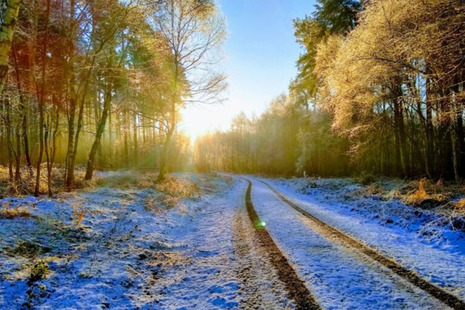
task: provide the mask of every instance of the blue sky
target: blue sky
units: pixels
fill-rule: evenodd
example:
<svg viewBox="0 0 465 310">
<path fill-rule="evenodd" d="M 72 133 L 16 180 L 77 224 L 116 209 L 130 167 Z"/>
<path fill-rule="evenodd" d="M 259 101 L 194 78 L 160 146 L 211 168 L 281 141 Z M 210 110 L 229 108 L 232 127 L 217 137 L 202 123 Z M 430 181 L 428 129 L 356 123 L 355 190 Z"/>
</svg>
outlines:
<svg viewBox="0 0 465 310">
<path fill-rule="evenodd" d="M 224 48 L 225 52 L 225 59 L 222 65 L 224 73 L 228 76 L 228 89 L 226 93 L 227 100 L 224 104 L 212 106 L 199 104 L 189 107 L 183 112 L 184 122 L 183 127 L 187 133 L 194 137 L 216 129 L 228 129 L 231 120 L 243 110 L 247 115 L 259 114 L 266 109 L 271 100 L 282 92 L 286 92 L 290 81 L 296 74 L 295 63 L 301 50 L 295 41 L 292 20 L 297 17 L 303 17 L 312 13 L 314 6 L 315 0 L 218 0 L 220 7 L 226 19 L 228 35 Z"/>
</svg>

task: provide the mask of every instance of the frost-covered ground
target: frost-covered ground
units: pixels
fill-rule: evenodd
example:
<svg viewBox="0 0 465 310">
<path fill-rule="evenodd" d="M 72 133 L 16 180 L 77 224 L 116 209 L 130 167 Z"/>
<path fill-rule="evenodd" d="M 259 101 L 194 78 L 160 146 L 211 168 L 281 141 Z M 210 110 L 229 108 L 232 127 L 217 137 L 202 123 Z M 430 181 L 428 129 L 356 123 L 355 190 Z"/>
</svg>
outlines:
<svg viewBox="0 0 465 310">
<path fill-rule="evenodd" d="M 346 232 L 383 252 L 388 256 L 394 258 L 408 268 L 415 270 L 424 278 L 446 289 L 465 300 L 465 235 L 463 231 L 456 229 L 447 216 L 438 210 L 425 210 L 407 205 L 396 199 L 385 200 L 376 195 L 359 195 L 362 186 L 349 179 L 265 179 L 277 189 L 313 215 L 329 224 Z"/>
<path fill-rule="evenodd" d="M 266 221 L 266 226 L 277 243 L 287 255 L 311 290 L 320 304 L 326 309 L 443 309 L 445 306 L 424 292 L 410 285 L 404 280 L 377 264 L 363 258 L 360 254 L 352 252 L 327 240 L 312 229 L 308 222 L 302 215 L 289 208 L 262 183 L 254 181 L 252 189 L 252 200 L 261 220 Z"/>
<path fill-rule="evenodd" d="M 76 194 L 62 195 L 59 199 L 7 198 L 0 200 L 0 206 L 8 201 L 10 206 L 28 204 L 33 216 L 27 218 L 0 219 L 0 309 L 209 309 L 236 308 L 243 297 L 239 291 L 238 264 L 234 257 L 231 222 L 237 208 L 243 206 L 244 183 L 218 178 L 189 175 L 190 179 L 201 185 L 202 197 L 182 200 L 180 205 L 170 209 L 158 204 L 158 193 L 153 190 L 119 189 L 104 187 Z M 85 207 L 85 214 L 80 227 L 76 224 L 81 206 Z M 151 208 L 146 208 L 149 201 Z"/>
<path fill-rule="evenodd" d="M 175 174 L 176 178 L 195 184 L 201 190 L 189 198 L 171 199 L 162 187 L 153 186 L 150 173 L 140 177 L 129 171 L 99 174 L 107 182 L 99 182 L 100 187 L 70 194 L 61 194 L 55 199 L 26 197 L 0 199 L 0 205 L 9 208 L 20 206 L 32 213 L 27 217 L 0 218 L 0 309 L 268 309 L 292 309 L 296 307 L 269 258 L 266 248 L 261 245 L 245 210 L 245 192 L 247 184 L 244 180 L 210 174 Z M 347 179 L 312 180 L 315 184 L 303 179 L 281 180 L 264 179 L 304 208 L 324 221 L 349 233 L 418 272 L 422 276 L 465 299 L 465 264 L 462 232 L 455 230 L 442 219 L 440 213 L 415 209 L 395 200 L 386 201 L 374 196 L 357 194 L 362 187 Z M 262 183 L 253 180 L 252 198 L 255 208 L 274 240 L 323 308 L 331 309 L 445 309 L 438 301 L 362 255 L 320 235 L 308 221 L 283 203 Z"/>
</svg>

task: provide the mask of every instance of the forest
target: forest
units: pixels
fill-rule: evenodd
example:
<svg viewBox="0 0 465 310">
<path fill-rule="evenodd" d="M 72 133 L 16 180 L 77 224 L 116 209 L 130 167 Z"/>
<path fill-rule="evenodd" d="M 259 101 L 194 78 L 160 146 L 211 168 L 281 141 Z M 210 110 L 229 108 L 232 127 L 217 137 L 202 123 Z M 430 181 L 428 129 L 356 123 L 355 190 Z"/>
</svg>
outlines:
<svg viewBox="0 0 465 310">
<path fill-rule="evenodd" d="M 194 102 L 214 103 L 225 86 L 225 76 L 213 66 L 219 55 L 217 51 L 225 37 L 225 27 L 223 18 L 213 2 L 204 0 L 138 1 L 98 0 L 92 1 L 70 0 L 2 1 L 0 43 L 0 88 L 2 92 L 0 108 L 0 164 L 8 167 L 8 186 L 13 193 L 53 194 L 53 188 L 71 190 L 83 179 L 91 181 L 94 171 L 135 167 L 154 169 L 160 172 L 158 178 L 163 181 L 168 171 L 182 170 L 189 161 L 190 141 L 185 134 L 176 132 L 181 118 L 179 112 L 184 105 Z"/>
<path fill-rule="evenodd" d="M 12 193 L 53 193 L 54 188 L 72 190 L 81 179 L 92 180 L 94 170 L 111 170 L 125 168 L 155 169 L 161 181 L 167 172 L 194 169 L 285 175 L 350 176 L 368 174 L 390 177 L 444 179 L 459 181 L 465 176 L 464 90 L 465 4 L 459 0 L 319 1 L 311 15 L 294 19 L 295 40 L 303 49 L 296 63 L 298 74 L 290 83 L 288 93 L 277 96 L 262 115 L 250 117 L 243 112 L 233 120 L 229 130 L 211 132 L 194 141 L 177 127 L 182 121 L 180 110 L 196 101 L 205 104 L 217 103 L 226 87 L 226 78 L 218 65 L 226 32 L 224 19 L 216 4 L 210 0 L 129 1 L 107 0 L 24 0 L 3 2 L 0 48 L 1 89 L 0 122 L 0 163 L 8 169 L 8 187 Z"/>
<path fill-rule="evenodd" d="M 294 21 L 295 37 L 303 51 L 297 61 L 298 74 L 290 83 L 288 93 L 276 97 L 265 112 L 257 117 L 247 117 L 243 113 L 236 117 L 227 131 L 210 133 L 198 140 L 195 147 L 196 161 L 201 169 L 223 170 L 274 175 L 356 176 L 361 174 L 407 178 L 445 179 L 459 181 L 465 176 L 464 93 L 465 3 L 458 0 L 417 0 L 326 1 L 320 0 L 313 14 Z"/>
</svg>

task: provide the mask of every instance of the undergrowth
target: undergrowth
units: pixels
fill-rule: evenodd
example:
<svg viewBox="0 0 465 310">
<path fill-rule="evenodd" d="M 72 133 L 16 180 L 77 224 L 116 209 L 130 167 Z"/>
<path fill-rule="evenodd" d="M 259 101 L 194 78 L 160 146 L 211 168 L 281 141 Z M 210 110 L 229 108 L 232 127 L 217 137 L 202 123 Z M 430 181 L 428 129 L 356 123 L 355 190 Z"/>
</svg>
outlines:
<svg viewBox="0 0 465 310">
<path fill-rule="evenodd" d="M 20 176 L 19 180 L 10 181 L 8 167 L 0 166 L 0 198 L 7 196 L 30 195 L 34 194 L 36 181 L 35 173 L 35 169 L 31 170 L 26 167 L 23 167 L 20 172 Z M 88 181 L 84 180 L 85 172 L 78 169 L 75 174 L 75 189 L 93 188 L 99 184 L 100 179 L 97 175 L 92 180 Z M 51 174 L 51 186 L 53 194 L 63 191 L 64 169 L 60 168 L 54 167 Z M 48 174 L 45 163 L 41 170 L 41 174 L 39 180 L 39 194 L 48 194 Z"/>
<path fill-rule="evenodd" d="M 7 201 L 0 205 L 0 218 L 4 218 L 11 219 L 15 218 L 24 217 L 26 218 L 31 216 L 30 207 L 30 203 L 22 203 L 18 205 L 13 204 L 11 201 Z"/>
<path fill-rule="evenodd" d="M 425 177 L 418 182 L 418 189 L 413 192 L 403 196 L 403 201 L 408 204 L 416 206 L 427 207 L 436 207 L 448 201 L 448 198 L 450 198 L 451 193 L 445 192 L 443 182 L 441 179 L 435 184 L 428 184 L 432 192 L 428 193 L 425 188 L 425 185 L 428 181 Z"/>
<path fill-rule="evenodd" d="M 145 202 L 145 208 L 152 210 L 159 213 L 161 209 L 161 205 L 169 209 L 178 206 L 181 199 L 187 199 L 199 197 L 201 193 L 200 189 L 197 184 L 192 183 L 185 180 L 181 180 L 174 177 L 169 176 L 162 182 L 154 182 L 156 183 L 147 182 L 147 180 L 143 180 L 144 184 L 138 184 L 142 188 L 150 188 L 154 189 L 160 193 L 156 198 L 154 197 L 147 196 Z"/>
</svg>

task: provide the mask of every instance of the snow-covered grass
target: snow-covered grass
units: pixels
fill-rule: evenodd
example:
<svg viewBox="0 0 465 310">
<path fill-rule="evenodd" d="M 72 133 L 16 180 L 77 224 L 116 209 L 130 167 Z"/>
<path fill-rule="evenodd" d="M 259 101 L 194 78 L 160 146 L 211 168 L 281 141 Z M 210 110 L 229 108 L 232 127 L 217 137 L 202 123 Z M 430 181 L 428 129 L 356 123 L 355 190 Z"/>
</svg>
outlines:
<svg viewBox="0 0 465 310">
<path fill-rule="evenodd" d="M 382 179 L 368 185 L 363 185 L 350 178 L 325 179 L 315 178 L 295 178 L 291 179 L 269 179 L 272 183 L 283 189 L 310 197 L 318 202 L 337 203 L 336 208 L 348 210 L 352 213 L 377 221 L 382 225 L 390 224 L 399 226 L 416 231 L 418 235 L 432 242 L 439 243 L 450 241 L 450 237 L 460 240 L 465 237 L 465 210 L 462 196 L 438 189 L 433 183 L 426 191 L 421 182 L 407 182 L 397 179 Z M 451 237 L 451 232 L 457 235 Z"/>
<path fill-rule="evenodd" d="M 62 194 L 56 199 L 27 197 L 23 198 L 5 198 L 0 200 L 0 205 L 8 204 L 8 208 L 21 207 L 28 209 L 29 217 L 0 218 L 0 309 L 6 309 L 136 309 L 165 309 L 193 305 L 205 309 L 231 307 L 237 306 L 237 282 L 232 272 L 219 272 L 229 268 L 228 261 L 232 256 L 232 245 L 223 241 L 231 239 L 229 222 L 242 197 L 240 185 L 224 179 L 205 176 L 180 175 L 158 188 L 139 189 L 135 187 L 116 188 L 105 185 L 70 194 Z M 166 197 L 173 197 L 175 201 L 168 202 Z M 215 193 L 208 192 L 215 186 Z M 197 186 L 190 184 L 195 179 Z M 117 173 L 109 176 L 117 178 Z"/>
<path fill-rule="evenodd" d="M 378 186 L 383 190 L 378 193 L 374 193 L 372 188 L 359 184 L 350 179 L 299 179 L 266 179 L 270 183 L 300 206 L 315 216 L 331 225 L 344 231 L 378 249 L 387 255 L 396 259 L 408 268 L 415 270 L 423 277 L 447 289 L 465 300 L 465 239 L 463 213 L 453 211 L 449 205 L 435 208 L 421 208 L 404 203 L 399 194 L 389 198 L 388 193 L 404 186 L 404 182 L 397 180 L 385 180 Z"/>
</svg>

